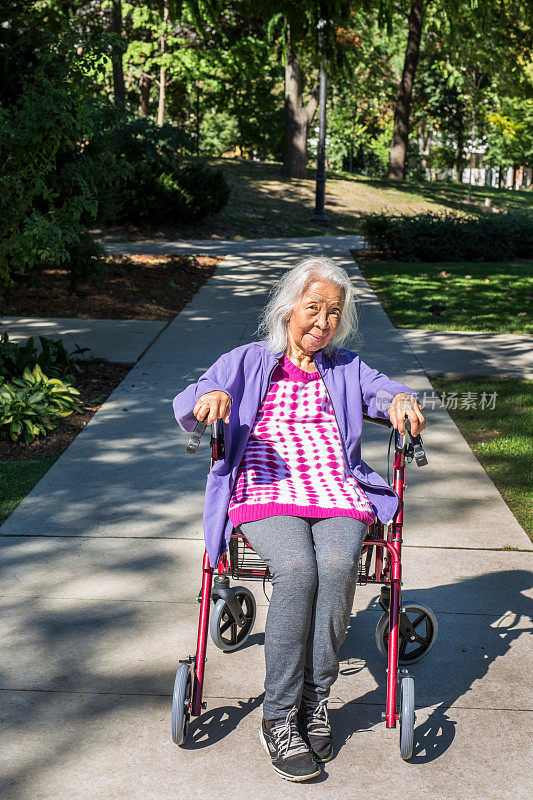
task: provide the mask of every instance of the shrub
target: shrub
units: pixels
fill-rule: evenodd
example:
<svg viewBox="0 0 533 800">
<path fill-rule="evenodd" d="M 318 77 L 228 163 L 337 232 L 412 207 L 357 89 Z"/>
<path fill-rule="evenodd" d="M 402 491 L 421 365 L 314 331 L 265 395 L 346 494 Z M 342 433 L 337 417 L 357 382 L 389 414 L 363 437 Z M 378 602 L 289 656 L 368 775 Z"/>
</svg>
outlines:
<svg viewBox="0 0 533 800">
<path fill-rule="evenodd" d="M 77 344 L 75 349 L 69 354 L 61 341 L 39 336 L 42 350 L 38 355 L 33 336 L 29 338 L 24 344 L 11 342 L 8 333 L 4 332 L 0 338 L 0 380 L 10 380 L 14 378 L 21 378 L 27 369 L 32 370 L 36 364 L 49 376 L 64 378 L 74 381 L 74 377 L 70 372 L 71 366 L 79 371 L 79 367 L 71 360 L 72 356 L 86 353 L 91 348 L 80 348 Z"/>
<path fill-rule="evenodd" d="M 409 216 L 391 216 L 384 214 L 361 215 L 361 232 L 372 249 L 377 249 L 401 261 L 449 262 L 458 261 L 500 261 L 531 257 L 533 250 L 533 218 L 525 212 L 509 212 L 476 217 L 462 217 L 448 212 L 440 215 L 435 213 Z"/>
<path fill-rule="evenodd" d="M 77 253 L 88 250 L 88 224 L 95 217 L 97 210 L 97 189 L 103 195 L 118 173 L 119 167 L 112 153 L 88 154 L 86 144 L 91 137 L 114 112 L 108 101 L 94 96 L 94 74 L 106 60 L 105 48 L 86 48 L 81 52 L 73 32 L 54 30 L 45 10 L 21 0 L 14 0 L 0 10 L 0 24 L 8 45 L 2 49 L 2 71 L 10 80 L 0 84 L 0 278 L 9 287 L 13 275 L 26 273 L 44 264 L 72 266 L 75 273 L 74 282 L 96 263 L 91 257 L 83 269 Z"/>
<path fill-rule="evenodd" d="M 77 240 L 70 245 L 69 250 L 69 258 L 68 267 L 70 275 L 70 290 L 75 291 L 80 284 L 89 280 L 94 281 L 104 276 L 107 271 L 107 264 L 102 246 L 87 232 L 83 232 L 77 236 Z"/>
<path fill-rule="evenodd" d="M 184 215 L 189 214 L 192 219 L 201 218 L 208 215 L 219 213 L 229 200 L 230 190 L 221 170 L 211 168 L 200 162 L 192 162 L 182 166 L 177 177 L 177 182 L 182 190 L 191 198 L 183 210 Z"/>
<path fill-rule="evenodd" d="M 113 152 L 117 161 L 125 167 L 110 196 L 98 200 L 100 222 L 108 223 L 142 222 L 165 223 L 174 223 L 198 219 L 221 210 L 228 200 L 230 190 L 221 171 L 208 166 L 201 161 L 184 161 L 184 156 L 192 149 L 192 142 L 179 127 L 167 123 L 160 127 L 148 119 L 135 119 L 122 122 L 105 130 L 90 142 L 89 153 Z"/>
<path fill-rule="evenodd" d="M 21 436 L 26 444 L 30 443 L 37 437 L 57 428 L 62 418 L 82 409 L 77 399 L 79 392 L 75 387 L 56 378 L 48 378 L 36 363 L 32 371 L 25 369 L 22 378 L 15 378 L 11 383 L 5 382 L 0 385 L 0 437 L 17 441 Z"/>
</svg>

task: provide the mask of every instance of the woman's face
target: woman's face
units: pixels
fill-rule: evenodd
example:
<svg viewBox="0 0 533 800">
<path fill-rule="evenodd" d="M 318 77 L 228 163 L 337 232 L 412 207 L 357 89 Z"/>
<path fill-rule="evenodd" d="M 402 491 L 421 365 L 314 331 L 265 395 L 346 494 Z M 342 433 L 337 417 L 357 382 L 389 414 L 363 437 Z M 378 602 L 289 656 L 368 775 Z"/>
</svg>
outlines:
<svg viewBox="0 0 533 800">
<path fill-rule="evenodd" d="M 288 336 L 290 344 L 308 355 L 312 355 L 327 345 L 339 326 L 343 305 L 343 292 L 339 287 L 330 281 L 317 279 L 310 284 L 308 288 L 295 305 L 288 321 Z"/>
</svg>

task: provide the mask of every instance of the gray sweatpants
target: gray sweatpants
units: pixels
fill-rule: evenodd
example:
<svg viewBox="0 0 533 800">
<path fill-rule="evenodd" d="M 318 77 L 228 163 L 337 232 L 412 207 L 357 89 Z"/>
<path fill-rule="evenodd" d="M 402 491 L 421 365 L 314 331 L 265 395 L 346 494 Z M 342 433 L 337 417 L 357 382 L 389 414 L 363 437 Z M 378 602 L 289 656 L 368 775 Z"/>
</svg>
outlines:
<svg viewBox="0 0 533 800">
<path fill-rule="evenodd" d="M 284 516 L 276 516 L 258 521 L 243 523 L 239 526 L 253 548 L 269 567 L 273 589 L 265 629 L 266 690 L 263 708 L 264 717 L 268 720 L 284 718 L 294 706 L 300 706 L 302 696 L 307 700 L 316 702 L 329 696 L 329 692 L 338 675 L 338 652 L 345 637 L 354 597 L 361 546 L 368 529 L 366 524 L 350 517 L 335 517 L 319 519 Z"/>
</svg>

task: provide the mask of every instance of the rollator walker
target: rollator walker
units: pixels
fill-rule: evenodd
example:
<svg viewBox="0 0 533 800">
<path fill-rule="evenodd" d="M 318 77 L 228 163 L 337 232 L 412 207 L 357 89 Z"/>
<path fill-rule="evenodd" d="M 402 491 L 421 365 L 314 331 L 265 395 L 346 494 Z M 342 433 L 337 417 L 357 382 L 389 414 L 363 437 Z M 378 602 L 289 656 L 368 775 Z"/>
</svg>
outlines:
<svg viewBox="0 0 533 800">
<path fill-rule="evenodd" d="M 394 458 L 392 487 L 400 498 L 398 509 L 391 523 L 385 526 L 377 520 L 370 526 L 362 547 L 358 573 L 358 585 L 381 584 L 379 603 L 383 611 L 376 627 L 375 637 L 378 650 L 388 661 L 386 709 L 383 715 L 387 728 L 394 728 L 399 723 L 401 757 L 408 761 L 413 753 L 415 714 L 414 678 L 409 674 L 408 666 L 424 658 L 435 643 L 438 629 L 437 620 L 430 607 L 411 601 L 401 605 L 401 555 L 405 478 L 405 465 L 415 459 L 419 467 L 427 464 L 421 436 L 412 436 L 409 420 L 405 419 L 406 435 L 394 431 Z M 256 615 L 256 602 L 252 592 L 247 586 L 230 586 L 230 579 L 263 581 L 263 586 L 270 576 L 267 568 L 237 527 L 231 535 L 228 550 L 220 559 L 215 570 L 204 552 L 202 586 L 197 599 L 200 605 L 196 655 L 180 661 L 174 684 L 172 707 L 172 739 L 179 746 L 185 745 L 190 718 L 200 715 L 207 703 L 202 702 L 208 630 L 215 645 L 226 653 L 237 650 L 245 643 L 253 628 Z M 211 444 L 211 464 L 224 457 L 223 423 L 218 419 L 212 426 Z M 186 448 L 187 453 L 196 453 L 206 426 L 206 422 L 198 422 Z M 392 429 L 390 421 L 363 415 L 365 420 Z M 392 430 L 388 454 L 389 461 L 392 436 Z M 211 600 L 214 605 L 210 615 Z"/>
</svg>

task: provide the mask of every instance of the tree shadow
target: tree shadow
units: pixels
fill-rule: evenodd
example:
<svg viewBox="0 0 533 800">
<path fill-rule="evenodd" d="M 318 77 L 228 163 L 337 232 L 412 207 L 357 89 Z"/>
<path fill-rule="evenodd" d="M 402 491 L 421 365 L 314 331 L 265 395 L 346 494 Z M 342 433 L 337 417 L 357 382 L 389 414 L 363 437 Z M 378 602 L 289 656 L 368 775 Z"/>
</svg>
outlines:
<svg viewBox="0 0 533 800">
<path fill-rule="evenodd" d="M 430 588 L 402 592 L 402 602 L 415 601 L 434 609 L 439 625 L 437 640 L 427 656 L 407 667 L 415 680 L 415 707 L 430 707 L 429 717 L 420 725 L 415 727 L 415 744 L 411 763 L 427 763 L 439 757 L 450 747 L 455 735 L 454 706 L 460 698 L 467 698 L 466 708 L 473 706 L 468 694 L 476 690 L 473 684 L 486 678 L 489 667 L 498 659 L 506 655 L 515 641 L 532 630 L 531 602 L 523 593 L 532 587 L 532 574 L 526 570 L 506 570 L 494 574 L 488 573 L 471 578 Z M 382 611 L 375 598 L 352 618 L 340 655 L 341 663 L 340 674 L 346 676 L 356 675 L 364 669 L 368 669 L 377 687 L 345 704 L 341 710 L 331 709 L 340 747 L 357 732 L 382 722 L 386 696 L 386 660 L 378 653 L 374 640 L 374 630 Z M 472 607 L 472 597 L 486 610 L 469 611 L 465 607 Z M 496 579 L 498 593 L 494 592 Z"/>
<path fill-rule="evenodd" d="M 25 743 L 24 758 L 13 757 L 6 772 L 8 786 L 21 788 L 19 797 L 32 797 L 32 779 L 56 763 L 76 760 L 80 743 L 89 730 L 95 738 L 110 720 L 141 703 L 164 702 L 170 722 L 171 692 L 178 658 L 194 652 L 198 607 L 194 599 L 201 577 L 203 491 L 209 463 L 209 448 L 203 443 L 199 457 L 184 456 L 188 436 L 178 431 L 171 409 L 171 399 L 213 361 L 194 328 L 177 331 L 171 324 L 146 356 L 142 358 L 92 420 L 0 530 L 3 641 L 0 677 L 5 710 L 1 713 L 5 740 Z M 355 617 L 344 646 L 367 666 L 379 686 L 331 713 L 341 741 L 364 727 L 374 727 L 383 708 L 384 665 L 374 651 L 372 627 L 378 619 L 372 606 Z M 415 756 L 426 757 L 435 729 L 440 737 L 450 728 L 444 711 L 485 674 L 490 662 L 506 652 L 520 630 L 513 622 L 499 643 L 491 637 L 483 664 L 476 663 L 482 648 L 465 657 L 464 669 L 442 697 L 438 681 L 424 687 L 423 702 L 436 705 L 431 725 L 417 729 Z M 252 318 L 246 282 L 238 283 L 230 269 L 202 290 L 210 303 L 190 304 L 177 322 L 223 323 Z M 464 614 L 464 603 L 473 587 L 494 603 L 494 581 L 490 575 L 418 592 L 417 599 L 454 618 Z M 260 697 L 251 697 L 230 712 L 227 705 L 192 723 L 192 740 L 199 749 L 222 739 L 260 705 Z M 270 242 L 246 262 L 263 273 L 253 301 L 262 302 L 277 269 L 275 254 L 287 246 Z M 475 459 L 455 469 L 448 439 L 441 438 L 432 445 L 433 461 L 444 465 L 455 482 L 478 479 L 481 468 Z M 520 573 L 505 573 L 497 585 L 507 612 L 522 615 L 518 600 L 523 580 Z M 446 497 L 448 518 L 463 520 L 473 500 L 456 493 Z M 442 676 L 450 662 L 438 644 L 427 660 L 436 659 Z M 294 261 L 317 247 L 306 239 L 293 246 Z M 213 339 L 213 348 L 237 346 L 245 332 L 241 325 L 232 341 Z M 435 470 L 425 481 L 442 492 L 442 471 Z M 263 633 L 255 632 L 245 647 L 263 644 Z M 187 540 L 188 550 L 177 550 L 174 539 Z M 426 661 L 416 666 L 416 681 L 426 668 Z M 240 675 L 239 693 L 247 694 L 245 678 Z M 193 579 L 191 551 L 198 553 Z M 209 730 L 205 741 L 201 729 L 204 722 Z"/>
</svg>

